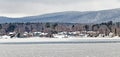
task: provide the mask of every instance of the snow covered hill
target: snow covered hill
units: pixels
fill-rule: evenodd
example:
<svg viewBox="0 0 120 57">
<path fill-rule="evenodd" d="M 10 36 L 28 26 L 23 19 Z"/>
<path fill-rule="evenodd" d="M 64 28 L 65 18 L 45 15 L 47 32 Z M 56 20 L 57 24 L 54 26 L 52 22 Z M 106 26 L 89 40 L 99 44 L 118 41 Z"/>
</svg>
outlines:
<svg viewBox="0 0 120 57">
<path fill-rule="evenodd" d="M 41 15 L 35 16 L 31 16 L 20 18 L 14 18 L 0 17 L 0 23 L 4 23 L 8 22 L 6 23 L 13 22 L 53 22 L 68 23 L 98 23 L 111 21 L 116 22 L 120 22 L 120 9 L 112 9 L 110 10 L 93 11 L 89 11 L 85 12 L 73 11 L 62 12 L 52 13 Z"/>
</svg>

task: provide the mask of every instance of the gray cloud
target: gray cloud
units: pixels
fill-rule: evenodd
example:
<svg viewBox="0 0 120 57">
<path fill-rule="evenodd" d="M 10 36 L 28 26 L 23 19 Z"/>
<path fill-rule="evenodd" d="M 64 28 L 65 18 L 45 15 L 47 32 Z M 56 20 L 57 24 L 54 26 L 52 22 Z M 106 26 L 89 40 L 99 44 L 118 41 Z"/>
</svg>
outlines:
<svg viewBox="0 0 120 57">
<path fill-rule="evenodd" d="M 23 13 L 27 14 L 25 13 L 30 14 L 36 14 L 38 12 L 44 11 L 45 10 L 49 10 L 47 9 L 52 10 L 49 8 L 55 8 L 56 6 L 60 6 L 65 4 L 69 4 L 73 3 L 73 1 L 75 2 L 74 3 L 78 1 L 80 1 L 80 0 L 0 0 L 0 13 L 10 13 L 14 14 L 19 13 Z"/>
<path fill-rule="evenodd" d="M 94 1 L 96 0 L 0 0 L 1 2 L 5 2 L 12 3 L 12 2 L 17 3 L 37 3 L 50 4 L 67 4 L 72 3 L 83 2 Z"/>
<path fill-rule="evenodd" d="M 0 0 L 0 15 L 3 16 L 3 15 L 5 16 L 9 16 L 11 15 L 13 17 L 17 17 L 18 15 L 25 16 L 32 15 L 36 15 L 48 13 L 54 12 L 67 11 L 84 11 L 93 10 L 91 11 L 95 10 L 108 9 L 112 8 L 116 8 L 120 6 L 120 2 L 119 4 L 118 0 L 110 0 L 112 1 L 108 0 Z M 107 3 L 108 2 L 110 3 Z"/>
</svg>

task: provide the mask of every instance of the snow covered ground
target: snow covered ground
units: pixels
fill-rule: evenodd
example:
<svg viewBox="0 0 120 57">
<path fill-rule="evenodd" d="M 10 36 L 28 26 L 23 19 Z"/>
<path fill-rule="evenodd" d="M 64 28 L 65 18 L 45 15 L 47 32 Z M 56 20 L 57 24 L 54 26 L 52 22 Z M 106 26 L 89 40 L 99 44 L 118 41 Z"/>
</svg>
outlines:
<svg viewBox="0 0 120 57">
<path fill-rule="evenodd" d="M 87 38 L 89 37 L 85 38 L 43 38 L 33 37 L 31 38 L 24 38 L 18 39 L 20 38 L 6 39 L 0 39 L 0 57 L 120 57 L 120 38 L 116 37 L 112 38 Z M 45 43 L 46 44 L 41 44 L 41 43 Z M 8 43 L 13 43 L 11 44 Z M 20 43 L 18 44 L 15 43 Z M 28 44 L 29 43 L 31 44 Z M 32 44 L 33 43 L 35 44 Z"/>
<path fill-rule="evenodd" d="M 85 43 L 83 44 L 9 44 L 11 45 L 5 44 L 0 44 L 0 57 L 120 57 L 120 43 L 91 43 L 93 44 L 89 43 Z"/>
<path fill-rule="evenodd" d="M 109 37 L 103 38 L 97 37 L 95 38 L 91 37 L 93 38 L 88 37 L 84 38 L 42 38 L 36 37 L 32 37 L 30 38 L 14 38 L 4 39 L 0 39 L 0 44 L 5 43 L 3 44 L 8 43 L 13 43 L 13 44 L 17 43 L 21 44 L 19 43 L 25 43 L 23 44 L 28 43 L 32 43 L 30 44 L 37 43 L 37 44 L 44 43 L 120 43 L 120 38 L 116 37 L 110 38 Z"/>
</svg>

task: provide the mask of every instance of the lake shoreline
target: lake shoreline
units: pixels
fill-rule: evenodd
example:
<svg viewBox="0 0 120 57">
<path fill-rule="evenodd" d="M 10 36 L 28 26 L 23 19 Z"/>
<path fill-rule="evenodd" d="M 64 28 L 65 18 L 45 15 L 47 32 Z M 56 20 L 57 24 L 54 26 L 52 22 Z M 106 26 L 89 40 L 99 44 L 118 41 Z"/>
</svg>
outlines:
<svg viewBox="0 0 120 57">
<path fill-rule="evenodd" d="M 13 38 L 11 39 L 0 39 L 0 44 L 73 44 L 86 43 L 120 43 L 120 38 Z"/>
</svg>

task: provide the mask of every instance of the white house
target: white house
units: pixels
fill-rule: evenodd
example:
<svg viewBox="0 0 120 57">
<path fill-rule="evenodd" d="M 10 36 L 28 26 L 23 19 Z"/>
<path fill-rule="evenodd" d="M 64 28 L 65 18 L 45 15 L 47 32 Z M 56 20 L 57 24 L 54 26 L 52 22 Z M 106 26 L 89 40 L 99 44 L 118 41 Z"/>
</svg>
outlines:
<svg viewBox="0 0 120 57">
<path fill-rule="evenodd" d="M 53 37 L 58 38 L 67 38 L 68 36 L 64 34 L 53 34 Z"/>
<path fill-rule="evenodd" d="M 109 35 L 109 37 L 113 37 L 114 35 L 114 33 L 110 32 Z"/>
<path fill-rule="evenodd" d="M 10 39 L 11 37 L 12 36 L 4 35 L 3 34 L 2 39 Z"/>
</svg>

